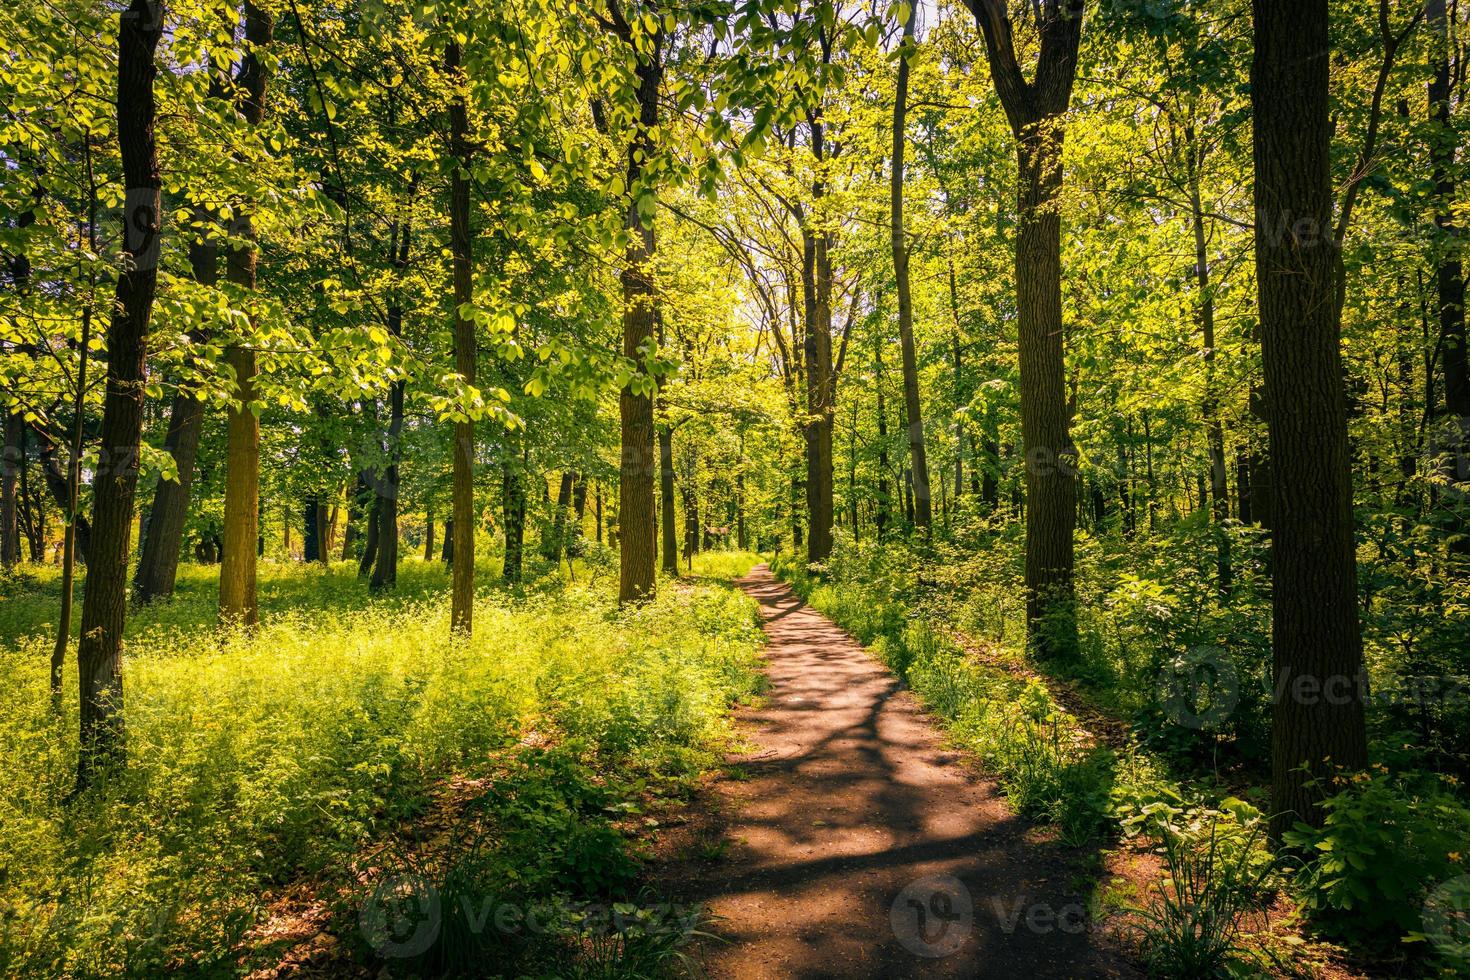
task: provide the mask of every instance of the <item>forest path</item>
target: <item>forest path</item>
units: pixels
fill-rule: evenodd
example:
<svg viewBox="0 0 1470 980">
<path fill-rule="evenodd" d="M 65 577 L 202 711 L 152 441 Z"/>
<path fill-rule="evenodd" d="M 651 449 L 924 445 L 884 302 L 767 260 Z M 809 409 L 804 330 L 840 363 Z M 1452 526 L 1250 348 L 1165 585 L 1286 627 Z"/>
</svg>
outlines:
<svg viewBox="0 0 1470 980">
<path fill-rule="evenodd" d="M 1136 974 L 1089 929 L 1068 850 L 1035 839 L 1027 823 L 1011 813 L 994 783 L 970 772 L 902 685 L 845 632 L 803 602 L 762 565 L 737 584 L 759 602 L 770 642 L 766 652 L 770 685 L 764 705 L 740 714 L 740 727 L 752 750 L 728 760 L 744 778 L 721 779 L 708 801 L 724 843 L 706 842 L 666 870 L 679 899 L 702 902 L 714 918 L 707 929 L 725 941 L 704 943 L 699 956 L 711 976 L 739 978 L 834 977 L 1118 977 Z"/>
</svg>

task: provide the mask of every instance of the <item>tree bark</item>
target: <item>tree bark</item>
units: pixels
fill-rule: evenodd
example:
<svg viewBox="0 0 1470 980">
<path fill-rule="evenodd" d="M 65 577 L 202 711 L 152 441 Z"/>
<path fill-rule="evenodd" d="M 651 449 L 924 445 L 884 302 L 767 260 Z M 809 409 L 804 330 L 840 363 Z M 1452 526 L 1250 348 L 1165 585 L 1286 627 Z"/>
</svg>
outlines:
<svg viewBox="0 0 1470 980">
<path fill-rule="evenodd" d="M 165 440 L 165 448 L 175 460 L 178 480 L 159 480 L 140 547 L 140 556 L 134 579 L 134 601 L 142 606 L 157 598 L 171 596 L 174 590 L 204 414 L 204 403 L 194 396 L 195 386 L 181 384 L 171 406 L 169 425 Z M 217 280 L 218 250 L 214 244 L 203 241 L 190 243 L 190 258 L 194 279 L 202 285 L 213 287 Z"/>
<path fill-rule="evenodd" d="M 651 265 L 656 247 L 652 212 L 645 217 L 639 208 L 639 200 L 656 194 L 651 185 L 644 187 L 643 163 L 653 154 L 653 130 L 659 123 L 659 95 L 664 71 L 662 59 L 663 34 L 660 29 L 647 38 L 647 47 L 636 55 L 637 97 L 639 108 L 639 126 L 629 145 L 626 166 L 626 183 L 630 196 L 626 220 L 629 238 L 621 280 L 624 303 L 623 324 L 623 356 L 636 364 L 634 379 L 620 393 L 620 431 L 621 453 L 618 505 L 620 550 L 619 603 L 637 603 L 653 598 L 655 590 L 655 511 L 654 502 L 655 440 L 652 383 L 645 359 L 656 347 L 655 327 L 658 315 Z M 620 28 L 624 43 L 632 48 L 632 39 L 625 23 Z"/>
<path fill-rule="evenodd" d="M 505 542 L 502 570 L 502 579 L 508 584 L 519 584 L 523 578 L 524 535 L 526 508 L 524 481 L 520 462 L 507 445 L 502 470 L 502 506 Z"/>
<path fill-rule="evenodd" d="M 1232 587 L 1233 573 L 1229 538 L 1223 526 L 1229 515 L 1227 475 L 1223 428 L 1220 418 L 1215 378 L 1216 342 L 1215 332 L 1216 316 L 1200 177 L 1201 152 L 1193 128 L 1186 129 L 1191 220 L 1194 235 L 1196 284 L 1200 294 L 1197 312 L 1202 334 L 1205 387 L 1202 411 L 1206 427 L 1210 474 L 1210 489 L 1216 540 L 1216 579 L 1220 593 L 1229 593 Z"/>
<path fill-rule="evenodd" d="M 400 481 L 399 466 L 404 421 L 406 382 L 398 378 L 391 386 L 389 398 L 389 424 L 387 436 L 387 464 L 375 487 L 378 534 L 377 560 L 371 577 L 370 587 L 374 592 L 395 588 L 399 554 L 398 529 Z M 395 221 L 390 230 L 390 261 L 397 278 L 401 279 L 408 267 L 411 232 L 410 223 Z M 404 313 L 398 288 L 395 283 L 388 306 L 386 318 L 388 332 L 394 339 L 401 339 Z"/>
<path fill-rule="evenodd" d="M 126 262 L 117 282 L 114 306 L 107 334 L 108 363 L 101 434 L 102 453 L 94 478 L 93 553 L 89 562 L 78 651 L 80 718 L 78 785 L 85 788 L 103 764 L 123 754 L 121 648 L 127 608 L 127 576 L 143 414 L 147 336 L 157 285 L 159 238 L 162 232 L 162 196 L 155 128 L 154 80 L 157 72 L 154 53 L 163 29 L 161 5 L 135 0 L 120 16 L 116 103 L 119 142 L 126 193 L 124 243 Z"/>
<path fill-rule="evenodd" d="M 672 451 L 672 430 L 667 426 L 661 426 L 658 431 L 660 471 L 661 532 L 662 536 L 661 555 L 661 565 L 664 572 L 676 576 L 678 572 L 677 555 L 677 535 L 674 521 L 675 513 L 675 484 Z"/>
<path fill-rule="evenodd" d="M 446 50 L 445 68 L 457 90 L 449 109 L 451 149 L 456 165 L 451 180 L 451 243 L 454 301 L 454 346 L 456 370 L 464 384 L 473 385 L 476 379 L 476 341 L 473 321 L 464 309 L 472 302 L 472 249 L 469 174 L 468 117 L 460 68 L 461 53 L 458 41 L 451 41 Z M 472 628 L 472 609 L 474 594 L 475 532 L 473 465 L 475 436 L 473 420 L 466 413 L 454 423 L 451 624 L 453 631 L 469 634 Z"/>
<path fill-rule="evenodd" d="M 7 412 L 5 417 L 3 457 L 0 457 L 0 567 L 10 569 L 20 561 L 20 531 L 18 499 L 19 472 L 24 463 L 20 446 L 24 431 L 23 419 L 20 414 Z"/>
<path fill-rule="evenodd" d="M 1255 51 L 1252 67 L 1258 296 L 1273 486 L 1273 666 L 1272 835 L 1276 839 L 1297 820 L 1320 826 L 1325 814 L 1318 805 L 1326 786 L 1316 782 L 1340 767 L 1359 770 L 1367 763 L 1364 706 L 1366 687 L 1358 612 L 1351 473 L 1340 345 L 1339 262 L 1333 224 L 1329 83 L 1329 0 L 1253 0 Z"/>
<path fill-rule="evenodd" d="M 228 409 L 223 548 L 220 577 L 219 608 L 221 620 L 252 626 L 258 622 L 257 573 L 256 551 L 259 534 L 259 421 L 250 404 L 256 400 L 256 360 L 253 348 L 237 343 L 226 351 L 226 361 L 234 372 L 238 396 Z M 250 126 L 258 127 L 263 120 L 268 79 L 266 60 L 260 51 L 272 42 L 274 25 L 271 13 L 244 0 L 246 48 L 236 81 L 241 93 L 240 112 Z M 257 252 L 250 202 L 243 202 L 238 212 L 238 235 L 244 243 L 235 245 L 227 259 L 227 279 L 252 294 L 256 283 Z"/>
<path fill-rule="evenodd" d="M 1464 273 L 1460 251 L 1460 229 L 1453 216 L 1457 189 L 1457 136 L 1452 113 L 1453 85 L 1450 56 L 1454 42 L 1444 0 L 1428 0 L 1426 11 L 1432 34 L 1431 45 L 1434 74 L 1427 89 L 1432 130 L 1430 153 L 1436 200 L 1435 223 L 1441 234 L 1441 254 L 1437 264 L 1436 281 L 1444 379 L 1445 422 L 1436 441 L 1435 454 L 1444 458 L 1443 475 L 1452 482 L 1470 481 L 1470 362 L 1467 358 Z M 1460 550 L 1468 550 L 1470 546 L 1462 542 Z"/>
<path fill-rule="evenodd" d="M 891 518 L 892 508 L 889 481 L 888 432 L 881 341 L 875 348 L 874 361 L 875 373 L 878 456 L 877 492 L 875 519 L 876 536 L 880 542 L 885 538 Z"/>
<path fill-rule="evenodd" d="M 918 3 L 910 3 L 903 30 L 898 67 L 893 120 L 890 194 L 891 204 L 891 244 L 896 283 L 904 394 L 916 510 L 916 524 L 928 537 L 932 537 L 932 504 L 925 438 L 921 409 L 909 272 L 909 250 L 905 239 L 904 220 L 904 136 L 909 76 L 908 53 L 912 46 Z"/>
<path fill-rule="evenodd" d="M 1070 414 L 1065 384 L 1064 325 L 1062 318 L 1059 197 L 1063 179 L 1064 115 L 1068 108 L 1076 72 L 1084 5 L 1082 0 L 1063 0 L 1047 4 L 1041 13 L 1039 54 L 1034 81 L 1027 81 L 1017 59 L 1006 0 L 967 0 L 984 33 L 992 76 L 1017 142 L 1019 170 L 1015 276 L 1018 322 L 1023 452 L 1026 458 L 1026 516 L 1027 538 L 1025 570 L 1029 646 L 1041 656 L 1069 654 L 1076 645 L 1073 580 L 1076 513 L 1076 451 L 1070 436 Z"/>
</svg>

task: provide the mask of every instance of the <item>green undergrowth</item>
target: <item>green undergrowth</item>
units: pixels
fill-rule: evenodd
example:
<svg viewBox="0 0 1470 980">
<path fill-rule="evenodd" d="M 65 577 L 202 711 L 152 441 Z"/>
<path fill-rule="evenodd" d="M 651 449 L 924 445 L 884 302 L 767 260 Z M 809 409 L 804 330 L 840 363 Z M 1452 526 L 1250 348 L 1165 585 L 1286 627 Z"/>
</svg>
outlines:
<svg viewBox="0 0 1470 980">
<path fill-rule="evenodd" d="M 475 603 L 473 638 L 451 637 L 446 597 L 429 583 L 415 598 L 415 563 L 405 563 L 405 596 L 377 601 L 334 599 L 356 587 L 337 571 L 266 573 L 263 595 L 290 595 L 303 577 L 322 589 L 319 606 L 267 603 L 263 625 L 254 633 L 214 628 L 212 604 L 189 592 L 136 618 L 125 653 L 127 764 L 72 799 L 77 727 L 71 670 L 60 715 L 53 712 L 45 685 L 50 640 L 40 632 L 5 634 L 0 654 L 0 924 L 0 976 L 153 976 L 165 971 L 230 975 L 243 936 L 263 917 L 263 895 L 303 876 L 340 876 L 370 842 L 390 839 L 422 817 L 449 778 L 489 779 L 493 789 L 472 805 L 475 848 L 438 853 L 448 868 L 508 861 L 538 901 L 629 898 L 637 861 L 625 829 L 641 797 L 670 793 L 714 761 L 727 732 L 728 707 L 757 690 L 761 635 L 753 602 L 731 589 L 667 585 L 648 607 L 619 611 L 603 589 L 558 586 L 521 598 L 489 593 Z M 573 944 L 594 959 L 621 941 L 615 931 Z M 4 603 L 45 603 L 12 579 Z M 541 938 L 562 946 L 574 930 Z"/>
</svg>

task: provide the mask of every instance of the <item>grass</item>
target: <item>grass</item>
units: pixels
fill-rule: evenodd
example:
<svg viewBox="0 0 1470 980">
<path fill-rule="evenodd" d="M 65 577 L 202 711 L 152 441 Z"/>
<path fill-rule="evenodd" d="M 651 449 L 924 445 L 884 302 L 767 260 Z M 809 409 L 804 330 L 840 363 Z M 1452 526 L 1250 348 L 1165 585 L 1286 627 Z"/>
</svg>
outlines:
<svg viewBox="0 0 1470 980">
<path fill-rule="evenodd" d="M 442 566 L 407 560 L 397 595 L 371 600 L 348 564 L 323 569 L 265 564 L 262 570 L 263 625 L 254 633 L 219 629 L 214 624 L 213 569 L 183 568 L 178 597 L 141 612 L 130 622 L 124 667 L 129 764 L 71 800 L 77 721 L 71 697 L 56 716 L 46 694 L 46 666 L 57 594 L 52 569 L 30 569 L 0 586 L 0 668 L 8 682 L 0 691 L 0 975 L 152 975 L 165 970 L 226 971 L 273 886 L 349 866 L 361 846 L 422 815 L 435 789 L 450 776 L 485 772 L 532 734 L 559 750 L 582 781 L 608 788 L 607 807 L 637 794 L 644 778 L 679 778 L 711 764 L 726 732 L 727 707 L 756 689 L 760 635 L 752 602 L 731 590 L 699 586 L 662 589 L 658 601 L 634 611 L 617 611 L 606 589 L 554 583 L 523 597 L 484 591 L 477 601 L 473 639 L 451 639 Z M 602 814 L 577 818 L 591 842 L 626 850 L 622 835 Z M 549 879 L 547 886 L 587 890 L 589 881 Z"/>
</svg>

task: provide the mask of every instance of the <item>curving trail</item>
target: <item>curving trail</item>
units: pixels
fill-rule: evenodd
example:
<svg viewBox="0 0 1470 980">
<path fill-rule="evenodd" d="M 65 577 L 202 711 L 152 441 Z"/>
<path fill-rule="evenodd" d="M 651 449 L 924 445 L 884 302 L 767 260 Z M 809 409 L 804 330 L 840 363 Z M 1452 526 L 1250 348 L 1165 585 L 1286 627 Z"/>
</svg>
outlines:
<svg viewBox="0 0 1470 980">
<path fill-rule="evenodd" d="M 723 821 L 725 848 L 715 861 L 688 857 L 667 870 L 681 899 L 704 902 L 716 919 L 708 929 L 727 942 L 705 944 L 699 953 L 710 976 L 739 978 L 834 977 L 947 977 L 1062 978 L 1135 976 L 1135 971 L 1090 928 L 1066 850 L 1028 835 L 1029 825 L 1011 813 L 993 783 L 970 772 L 899 682 L 848 636 L 760 566 L 738 584 L 761 604 L 770 643 L 767 651 L 770 688 L 762 708 L 741 714 L 742 728 L 754 751 L 731 759 L 749 778 L 721 780 L 711 801 Z"/>
</svg>

